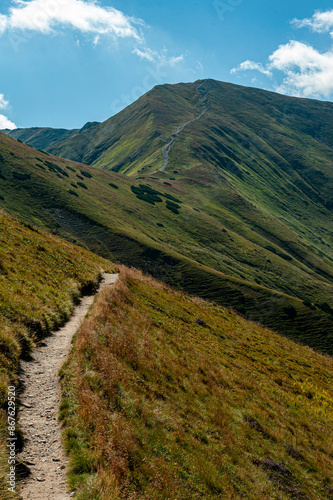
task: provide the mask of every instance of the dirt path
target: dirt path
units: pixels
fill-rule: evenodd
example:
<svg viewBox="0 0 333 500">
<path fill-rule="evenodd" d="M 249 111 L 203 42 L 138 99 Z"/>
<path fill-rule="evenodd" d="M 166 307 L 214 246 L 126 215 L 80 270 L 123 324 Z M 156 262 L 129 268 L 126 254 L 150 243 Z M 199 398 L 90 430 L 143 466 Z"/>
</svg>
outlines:
<svg viewBox="0 0 333 500">
<path fill-rule="evenodd" d="M 70 350 L 72 337 L 78 329 L 94 300 L 94 296 L 83 297 L 80 304 L 76 307 L 70 320 L 65 326 L 45 339 L 34 351 L 31 361 L 22 361 L 20 368 L 20 378 L 23 390 L 20 396 L 22 404 L 19 420 L 26 442 L 23 452 L 18 456 L 19 460 L 24 461 L 31 470 L 31 474 L 26 480 L 22 481 L 20 494 L 24 500 L 68 500 L 75 495 L 67 491 L 66 472 L 67 458 L 61 446 L 61 428 L 57 418 L 61 394 L 58 376 L 58 372 L 65 360 Z M 112 286 L 118 279 L 118 274 L 104 274 L 100 289 L 105 286 Z"/>
<path fill-rule="evenodd" d="M 200 113 L 198 116 L 192 119 L 181 124 L 174 133 L 167 137 L 167 143 L 162 149 L 162 153 L 164 161 L 162 167 L 158 170 L 163 172 L 168 165 L 169 161 L 170 152 L 179 137 L 179 134 L 184 130 L 186 126 L 195 121 L 199 120 L 211 107 L 208 98 L 207 93 L 203 86 L 205 82 L 202 82 L 197 88 L 199 95 L 199 100 L 195 107 L 196 112 Z M 204 103 L 205 109 L 201 113 L 199 107 L 201 103 Z"/>
</svg>

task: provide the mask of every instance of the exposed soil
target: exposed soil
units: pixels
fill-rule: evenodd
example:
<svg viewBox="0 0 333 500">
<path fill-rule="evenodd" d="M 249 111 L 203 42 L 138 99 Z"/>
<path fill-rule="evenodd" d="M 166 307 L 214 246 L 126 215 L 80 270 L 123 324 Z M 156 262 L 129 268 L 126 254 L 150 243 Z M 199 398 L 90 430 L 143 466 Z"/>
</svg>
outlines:
<svg viewBox="0 0 333 500">
<path fill-rule="evenodd" d="M 94 300 L 94 296 L 87 296 L 82 299 L 80 303 L 75 309 L 71 318 L 64 327 L 48 336 L 33 352 L 31 360 L 21 362 L 20 369 L 20 379 L 22 386 L 22 391 L 20 395 L 21 405 L 19 417 L 19 423 L 25 438 L 25 446 L 18 459 L 26 464 L 30 470 L 30 474 L 20 482 L 20 493 L 24 500 L 68 500 L 75 495 L 67 490 L 66 472 L 67 458 L 62 446 L 61 437 L 61 426 L 57 418 L 61 396 L 61 391 L 58 376 L 58 372 L 65 360 L 70 350 L 72 337 L 76 333 Z M 118 279 L 118 274 L 104 274 L 100 288 L 113 285 Z"/>
</svg>

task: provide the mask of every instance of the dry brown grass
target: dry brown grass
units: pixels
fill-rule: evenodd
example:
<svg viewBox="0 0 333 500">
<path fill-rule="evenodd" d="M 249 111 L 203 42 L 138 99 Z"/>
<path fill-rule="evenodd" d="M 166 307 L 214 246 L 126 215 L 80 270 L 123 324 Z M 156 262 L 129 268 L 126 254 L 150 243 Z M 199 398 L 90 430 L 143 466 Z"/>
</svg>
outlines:
<svg viewBox="0 0 333 500">
<path fill-rule="evenodd" d="M 332 359 L 321 355 L 245 320 L 230 311 L 199 299 L 192 299 L 132 269 L 121 268 L 121 280 L 114 288 L 101 294 L 77 336 L 71 356 L 62 373 L 64 389 L 62 415 L 66 428 L 65 444 L 71 453 L 71 485 L 78 489 L 77 498 L 106 500 L 120 498 L 140 499 L 241 498 L 270 500 L 295 498 L 316 500 L 333 498 L 333 411 L 331 386 L 333 371 Z M 198 317 L 209 326 L 205 327 L 195 322 Z"/>
<path fill-rule="evenodd" d="M 113 264 L 85 250 L 36 228 L 18 221 L 1 212 L 0 217 L 0 415 L 0 499 L 14 498 L 8 492 L 6 478 L 8 471 L 6 440 L 8 436 L 7 407 L 7 389 L 9 385 L 18 386 L 17 371 L 20 356 L 28 356 L 35 343 L 69 318 L 75 303 L 82 292 L 87 292 L 97 286 L 103 269 L 113 269 Z"/>
</svg>

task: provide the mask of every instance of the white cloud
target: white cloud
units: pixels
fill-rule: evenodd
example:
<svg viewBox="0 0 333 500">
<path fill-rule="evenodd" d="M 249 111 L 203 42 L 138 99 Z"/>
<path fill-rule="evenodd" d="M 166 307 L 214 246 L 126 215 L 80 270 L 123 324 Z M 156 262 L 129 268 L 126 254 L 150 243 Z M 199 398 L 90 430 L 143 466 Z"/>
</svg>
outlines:
<svg viewBox="0 0 333 500">
<path fill-rule="evenodd" d="M 305 27 L 310 27 L 313 31 L 318 32 L 326 32 L 333 28 L 333 9 L 325 12 L 317 11 L 311 18 L 301 19 L 295 19 L 291 22 L 300 28 Z M 333 37 L 333 31 L 330 32 L 331 36 Z"/>
<path fill-rule="evenodd" d="M 18 127 L 5 116 L 1 114 L 0 115 L 0 130 L 3 129 L 8 129 L 12 130 L 17 128 Z"/>
<path fill-rule="evenodd" d="M 167 49 L 163 49 L 160 53 L 149 48 L 143 48 L 135 47 L 132 52 L 137 55 L 142 59 L 159 64 L 160 65 L 169 66 L 173 67 L 184 60 L 184 55 L 174 56 L 169 57 Z"/>
<path fill-rule="evenodd" d="M 179 55 L 181 56 L 174 57 L 170 57 L 170 58 L 166 60 L 166 63 L 173 67 L 178 64 L 184 61 L 184 55 Z"/>
<path fill-rule="evenodd" d="M 156 55 L 157 57 L 157 52 L 152 50 L 148 48 L 144 49 L 140 49 L 137 47 L 135 47 L 132 52 L 137 55 L 142 59 L 149 60 L 147 61 L 151 62 L 155 61 Z"/>
<path fill-rule="evenodd" d="M 308 44 L 294 40 L 290 40 L 288 44 L 281 45 L 270 55 L 266 64 L 247 60 L 241 63 L 238 67 L 231 70 L 231 74 L 239 71 L 252 70 L 258 71 L 267 76 L 271 76 L 279 71 L 283 73 L 282 82 L 274 87 L 276 91 L 304 97 L 324 97 L 329 98 L 333 93 L 333 49 L 322 52 Z M 328 32 L 333 26 L 333 10 L 325 12 L 316 12 L 312 18 L 300 20 L 296 19 L 292 21 L 297 27 L 309 27 L 313 30 L 319 32 Z M 331 34 L 333 37 L 333 30 Z"/>
<path fill-rule="evenodd" d="M 255 62 L 253 61 L 247 60 L 243 62 L 238 66 L 239 67 L 234 68 L 230 71 L 231 75 L 239 71 L 256 70 L 267 76 L 272 76 L 272 75 L 271 71 L 267 69 L 260 63 Z"/>
<path fill-rule="evenodd" d="M 124 14 L 120 11 L 111 7 L 102 7 L 92 0 L 85 1 L 81 0 L 32 0 L 28 1 L 20 0 L 13 0 L 15 6 L 10 8 L 8 16 L 0 15 L 0 34 L 6 30 L 13 29 L 36 31 L 45 34 L 49 34 L 55 32 L 57 28 L 68 27 L 76 29 L 86 34 L 90 33 L 100 35 L 108 34 L 120 38 L 130 37 L 139 40 L 141 38 L 134 24 L 142 24 L 142 21 L 132 19 Z"/>
<path fill-rule="evenodd" d="M 5 109 L 9 104 L 9 102 L 5 100 L 5 98 L 3 94 L 0 94 L 0 109 Z"/>
<path fill-rule="evenodd" d="M 5 32 L 7 25 L 7 16 L 0 14 L 0 36 Z"/>
<path fill-rule="evenodd" d="M 146 47 L 146 42 L 143 35 L 138 27 L 147 27 L 142 20 L 130 17 L 115 8 L 100 6 L 96 0 L 12 0 L 13 5 L 9 10 L 8 16 L 0 14 L 0 36 L 7 30 L 18 30 L 42 33 L 46 35 L 53 34 L 64 28 L 70 28 L 84 34 L 89 34 L 93 36 L 92 41 L 94 48 L 98 45 L 103 35 L 110 35 L 116 38 L 130 38 L 135 45 L 132 52 L 142 59 L 159 64 L 173 66 L 183 61 L 185 56 L 169 57 L 165 48 L 159 52 Z M 76 43 L 80 45 L 78 37 Z"/>
<path fill-rule="evenodd" d="M 286 75 L 281 85 L 276 90 L 306 97 L 315 96 L 320 96 L 329 97 L 333 90 L 333 51 L 321 53 L 312 47 L 303 43 L 295 41 L 292 41 L 285 45 L 281 45 L 269 58 L 270 64 L 270 68 L 283 71 Z"/>
</svg>

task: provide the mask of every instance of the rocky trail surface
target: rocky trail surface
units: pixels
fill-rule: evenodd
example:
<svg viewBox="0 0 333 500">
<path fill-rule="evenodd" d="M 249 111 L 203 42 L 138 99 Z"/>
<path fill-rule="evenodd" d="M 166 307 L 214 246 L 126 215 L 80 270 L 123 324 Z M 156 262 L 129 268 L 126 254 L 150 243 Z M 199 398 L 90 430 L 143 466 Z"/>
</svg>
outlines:
<svg viewBox="0 0 333 500">
<path fill-rule="evenodd" d="M 164 161 L 162 166 L 158 171 L 164 171 L 168 165 L 169 161 L 170 152 L 173 147 L 178 139 L 181 132 L 191 123 L 200 119 L 211 107 L 211 106 L 208 100 L 207 92 L 203 86 L 205 82 L 203 82 L 198 86 L 199 100 L 195 107 L 196 112 L 200 114 L 192 119 L 187 121 L 180 125 L 174 133 L 166 138 L 167 143 L 162 149 L 162 153 Z M 204 103 L 204 109 L 200 112 L 200 105 Z"/>
<path fill-rule="evenodd" d="M 31 472 L 21 483 L 20 494 L 24 500 L 68 500 L 74 496 L 74 492 L 68 492 L 67 488 L 66 473 L 67 458 L 61 443 L 61 427 L 57 417 L 61 398 L 61 390 L 58 377 L 58 372 L 65 360 L 70 350 L 72 337 L 76 333 L 94 300 L 94 296 L 88 296 L 83 298 L 64 327 L 45 338 L 33 352 L 31 360 L 21 362 L 20 371 L 20 378 L 22 389 L 20 396 L 21 406 L 19 418 L 19 423 L 25 438 L 25 445 L 22 453 L 18 456 L 19 460 L 27 465 Z M 118 274 L 104 274 L 99 291 L 106 286 L 112 286 L 118 279 Z"/>
</svg>

